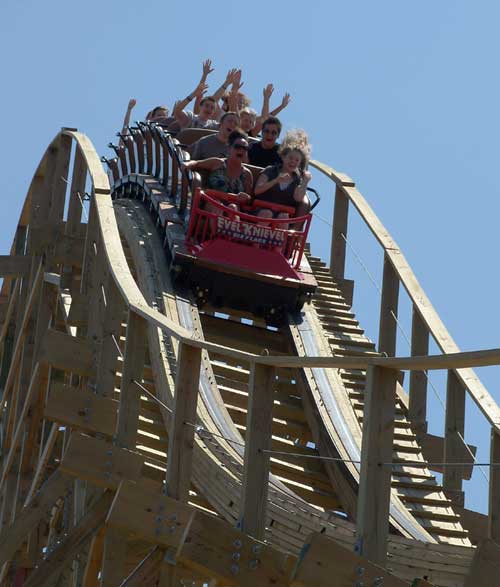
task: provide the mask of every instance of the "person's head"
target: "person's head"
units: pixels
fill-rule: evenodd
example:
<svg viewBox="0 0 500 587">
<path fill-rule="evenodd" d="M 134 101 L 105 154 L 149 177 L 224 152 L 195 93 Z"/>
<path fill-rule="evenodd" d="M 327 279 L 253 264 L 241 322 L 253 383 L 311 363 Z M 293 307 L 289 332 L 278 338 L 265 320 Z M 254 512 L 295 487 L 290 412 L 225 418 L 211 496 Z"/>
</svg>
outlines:
<svg viewBox="0 0 500 587">
<path fill-rule="evenodd" d="M 231 132 L 228 138 L 229 152 L 228 159 L 236 159 L 242 163 L 247 161 L 247 155 L 249 147 L 247 136 L 241 129 L 236 129 Z"/>
<path fill-rule="evenodd" d="M 240 125 L 241 129 L 248 133 L 255 127 L 257 118 L 257 112 L 249 107 L 245 107 L 239 112 L 240 118 Z"/>
<path fill-rule="evenodd" d="M 222 116 L 220 120 L 219 131 L 219 136 L 223 141 L 227 142 L 228 139 L 231 132 L 234 131 L 239 124 L 240 121 L 239 116 L 236 112 L 227 112 Z"/>
<path fill-rule="evenodd" d="M 162 119 L 167 118 L 169 114 L 169 110 L 168 107 L 164 106 L 158 106 L 154 108 L 147 114 L 146 119 L 147 121 L 154 122 L 158 120 L 158 119 Z"/>
<path fill-rule="evenodd" d="M 278 118 L 273 116 L 269 116 L 263 123 L 262 130 L 262 143 L 263 147 L 269 149 L 273 147 L 276 143 L 282 128 L 282 124 Z"/>
<path fill-rule="evenodd" d="M 249 98 L 242 92 L 238 92 L 238 99 L 237 106 L 238 112 L 245 108 L 249 107 L 251 102 Z M 227 112 L 229 107 L 229 98 L 230 94 L 227 92 L 221 97 L 222 103 L 221 107 L 223 111 Z"/>
<path fill-rule="evenodd" d="M 302 174 L 307 167 L 309 160 L 311 149 L 307 134 L 302 129 L 288 131 L 280 147 L 279 152 L 283 162 L 282 166 L 284 171 L 291 173 L 295 172 Z"/>
<path fill-rule="evenodd" d="M 216 100 L 212 96 L 208 96 L 203 98 L 200 103 L 200 112 L 199 114 L 201 118 L 206 120 L 213 119 L 215 114 L 216 108 Z"/>
</svg>

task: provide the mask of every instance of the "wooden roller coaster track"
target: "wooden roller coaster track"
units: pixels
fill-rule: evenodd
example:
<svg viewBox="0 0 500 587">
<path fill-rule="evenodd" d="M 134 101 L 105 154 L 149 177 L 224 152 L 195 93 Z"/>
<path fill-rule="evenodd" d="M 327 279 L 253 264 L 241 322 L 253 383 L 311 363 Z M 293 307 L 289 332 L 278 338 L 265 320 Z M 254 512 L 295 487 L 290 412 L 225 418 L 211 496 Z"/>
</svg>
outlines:
<svg viewBox="0 0 500 587">
<path fill-rule="evenodd" d="M 308 252 L 306 268 L 320 284 L 313 302 L 279 328 L 268 327 L 262 319 L 227 308 L 197 307 L 191 293 L 172 281 L 164 248 L 183 238 L 192 185 L 181 166 L 183 145 L 152 124 L 133 128 L 109 163 L 112 186 L 88 137 L 72 129 L 63 129 L 50 144 L 32 180 L 9 255 L 0 256 L 2 283 L 0 310 L 1 474 L 0 584 L 20 586 L 245 585 L 305 586 L 432 585 L 447 587 L 495 585 L 500 551 L 500 468 L 490 467 L 489 516 L 465 510 L 462 483 L 471 476 L 475 449 L 463 443 L 466 394 L 475 402 L 491 427 L 491 463 L 500 463 L 500 410 L 470 367 L 500 364 L 500 349 L 460 353 L 398 248 L 350 178 L 314 161 L 312 166 L 336 184 L 330 267 Z M 352 311 L 352 283 L 344 276 L 349 206 L 356 208 L 384 251 L 379 341 L 369 341 Z M 448 371 L 444 439 L 426 433 L 427 369 Z M 411 357 L 395 357 L 399 287 L 402 283 L 413 304 Z M 430 338 L 444 354 L 428 356 Z M 403 388 L 402 371 L 409 371 L 409 395 Z M 430 471 L 443 472 L 441 484 Z"/>
</svg>

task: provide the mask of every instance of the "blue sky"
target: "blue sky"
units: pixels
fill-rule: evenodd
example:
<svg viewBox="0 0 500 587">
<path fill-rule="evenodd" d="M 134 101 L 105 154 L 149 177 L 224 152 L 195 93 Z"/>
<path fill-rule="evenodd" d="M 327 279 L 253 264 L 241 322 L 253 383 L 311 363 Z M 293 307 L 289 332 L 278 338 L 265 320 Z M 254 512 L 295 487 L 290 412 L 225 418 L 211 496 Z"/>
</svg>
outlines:
<svg viewBox="0 0 500 587">
<path fill-rule="evenodd" d="M 46 146 L 61 126 L 74 126 L 89 135 L 100 154 L 109 154 L 106 146 L 120 126 L 129 96 L 138 100 L 134 119 L 142 117 L 152 106 L 182 98 L 197 85 L 203 59 L 210 57 L 217 68 L 210 80 L 216 87 L 230 67 L 242 67 L 246 90 L 260 110 L 262 89 L 269 81 L 275 84 L 275 103 L 288 90 L 294 99 L 282 116 L 286 128 L 303 127 L 310 133 L 314 157 L 352 176 L 403 251 L 448 328 L 462 349 L 497 348 L 500 319 L 497 305 L 499 278 L 495 260 L 499 246 L 499 189 L 497 171 L 500 89 L 498 69 L 500 5 L 493 1 L 466 2 L 462 0 L 407 2 L 395 1 L 254 1 L 250 8 L 238 3 L 218 3 L 147 0 L 139 4 L 121 0 L 74 2 L 51 0 L 45 2 L 4 0 L 0 7 L 0 61 L 3 81 L 0 96 L 3 138 L 0 144 L 0 183 L 3 205 L 0 221 L 0 251 L 7 252 L 30 179 Z M 375 337 L 378 294 L 358 260 L 350 256 L 347 275 L 356 279 L 355 309 L 368 334 Z M 382 259 L 374 241 L 353 216 L 350 231 L 353 246 L 371 275 L 379 280 Z M 472 408 L 468 413 L 467 439 L 481 445 L 481 460 L 488 460 L 489 430 Z M 317 218 L 312 231 L 313 251 L 328 257 L 329 226 Z M 486 483 L 476 472 L 467 502 L 470 507 L 486 510 Z M 314 179 L 324 198 L 318 212 L 327 220 L 331 215 L 333 191 L 327 182 Z M 478 371 L 492 394 L 500 402 L 496 368 Z M 431 418 L 431 429 L 437 433 L 443 428 L 439 400 L 430 400 L 439 418 Z M 403 334 L 397 352 L 408 354 Z M 409 319 L 402 315 L 402 323 L 409 332 Z M 410 306 L 402 299 L 402 311 Z"/>
</svg>

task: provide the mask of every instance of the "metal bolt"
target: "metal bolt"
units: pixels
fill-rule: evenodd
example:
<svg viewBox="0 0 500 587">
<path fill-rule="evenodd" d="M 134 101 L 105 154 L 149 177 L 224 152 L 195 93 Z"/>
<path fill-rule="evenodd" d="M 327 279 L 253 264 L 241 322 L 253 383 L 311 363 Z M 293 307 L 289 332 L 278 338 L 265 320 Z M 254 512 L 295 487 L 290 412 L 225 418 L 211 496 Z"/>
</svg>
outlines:
<svg viewBox="0 0 500 587">
<path fill-rule="evenodd" d="M 258 544 L 254 544 L 252 547 L 252 553 L 257 554 L 262 550 L 262 545 Z"/>
<path fill-rule="evenodd" d="M 240 549 L 242 546 L 242 541 L 238 539 L 236 540 L 235 540 L 233 544 L 236 549 Z"/>
<path fill-rule="evenodd" d="M 365 570 L 365 568 L 360 566 L 358 567 L 357 567 L 356 571 L 358 575 L 362 576 L 364 574 Z"/>
<path fill-rule="evenodd" d="M 257 559 L 252 559 L 251 561 L 250 559 L 249 566 L 250 570 L 256 570 L 259 564 L 259 560 Z"/>
<path fill-rule="evenodd" d="M 169 529 L 169 533 L 174 533 L 176 531 L 177 527 L 174 525 L 172 526 L 170 526 Z"/>
<path fill-rule="evenodd" d="M 373 586 L 376 587 L 380 585 L 383 585 L 384 581 L 384 577 L 380 576 L 381 577 L 376 577 L 373 582 Z"/>
<path fill-rule="evenodd" d="M 239 560 L 241 556 L 240 553 L 236 552 L 232 554 L 232 558 L 234 561 L 238 561 Z"/>
<path fill-rule="evenodd" d="M 231 572 L 233 575 L 237 575 L 239 572 L 239 566 L 236 564 L 235 564 L 231 566 Z"/>
<path fill-rule="evenodd" d="M 169 520 L 174 522 L 177 521 L 177 516 L 176 514 L 172 514 L 169 518 Z"/>
<path fill-rule="evenodd" d="M 112 456 L 113 453 L 112 450 L 108 450 L 106 454 L 109 456 Z"/>
<path fill-rule="evenodd" d="M 156 522 L 162 523 L 160 522 L 162 522 L 162 518 L 163 517 L 159 516 L 156 518 Z"/>
</svg>

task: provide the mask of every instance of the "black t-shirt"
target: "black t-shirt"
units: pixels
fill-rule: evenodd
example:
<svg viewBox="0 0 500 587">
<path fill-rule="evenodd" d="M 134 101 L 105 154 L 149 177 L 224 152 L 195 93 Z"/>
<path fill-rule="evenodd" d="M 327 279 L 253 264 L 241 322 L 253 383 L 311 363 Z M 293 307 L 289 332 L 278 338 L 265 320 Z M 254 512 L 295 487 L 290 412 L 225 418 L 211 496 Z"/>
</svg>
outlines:
<svg viewBox="0 0 500 587">
<path fill-rule="evenodd" d="M 255 197 L 256 199 L 277 204 L 294 207 L 296 208 L 298 203 L 294 199 L 295 190 L 300 183 L 300 178 L 296 175 L 292 181 L 282 190 L 280 184 L 276 184 L 260 195 Z M 270 180 L 277 178 L 281 171 L 281 167 L 277 165 L 268 167 L 261 172 Z"/>
<path fill-rule="evenodd" d="M 270 149 L 263 149 L 261 142 L 251 143 L 251 145 L 248 152 L 249 162 L 252 165 L 265 168 L 266 167 L 274 165 L 279 165 L 281 162 L 281 158 L 278 153 L 279 145 L 277 144 Z"/>
</svg>

